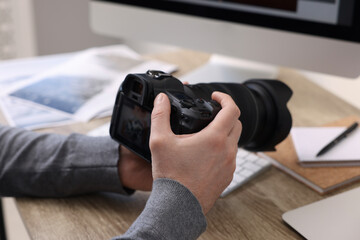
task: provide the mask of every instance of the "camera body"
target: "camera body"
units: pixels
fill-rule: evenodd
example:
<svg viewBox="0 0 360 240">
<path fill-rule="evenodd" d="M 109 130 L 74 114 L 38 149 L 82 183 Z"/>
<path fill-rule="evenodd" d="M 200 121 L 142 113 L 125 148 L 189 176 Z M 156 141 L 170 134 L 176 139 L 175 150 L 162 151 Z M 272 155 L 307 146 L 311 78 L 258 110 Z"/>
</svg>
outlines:
<svg viewBox="0 0 360 240">
<path fill-rule="evenodd" d="M 170 123 L 172 131 L 176 134 L 187 134 L 197 132 L 207 126 L 215 117 L 222 107 L 214 100 L 206 100 L 185 94 L 184 86 L 178 79 L 169 74 L 160 71 L 150 70 L 145 74 L 128 74 L 118 91 L 111 121 L 110 132 L 111 137 L 127 147 L 151 163 L 151 155 L 149 145 L 151 114 L 155 97 L 161 92 L 166 94 L 170 100 L 171 108 Z"/>
</svg>

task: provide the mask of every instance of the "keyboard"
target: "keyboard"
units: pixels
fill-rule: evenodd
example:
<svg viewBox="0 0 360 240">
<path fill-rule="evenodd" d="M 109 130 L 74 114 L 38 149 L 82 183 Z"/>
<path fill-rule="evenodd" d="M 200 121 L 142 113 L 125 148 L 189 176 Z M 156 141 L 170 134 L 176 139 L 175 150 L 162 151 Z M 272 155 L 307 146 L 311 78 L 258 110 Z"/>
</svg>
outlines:
<svg viewBox="0 0 360 240">
<path fill-rule="evenodd" d="M 223 192 L 220 197 L 224 197 L 230 193 L 258 175 L 271 166 L 271 163 L 266 159 L 254 153 L 247 151 L 243 149 L 239 148 L 237 153 L 236 160 L 236 168 L 234 173 L 232 182 L 229 185 Z"/>
</svg>

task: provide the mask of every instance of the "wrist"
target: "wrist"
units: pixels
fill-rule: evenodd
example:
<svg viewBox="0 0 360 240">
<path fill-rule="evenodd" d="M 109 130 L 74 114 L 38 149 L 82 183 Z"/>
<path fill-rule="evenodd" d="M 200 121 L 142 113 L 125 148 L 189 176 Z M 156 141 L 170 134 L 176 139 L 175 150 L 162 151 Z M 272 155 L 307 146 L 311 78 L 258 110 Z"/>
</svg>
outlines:
<svg viewBox="0 0 360 240">
<path fill-rule="evenodd" d="M 118 173 L 119 179 L 124 188 L 128 190 L 137 190 L 150 191 L 152 186 L 152 182 L 151 165 L 124 147 L 119 145 Z"/>
</svg>

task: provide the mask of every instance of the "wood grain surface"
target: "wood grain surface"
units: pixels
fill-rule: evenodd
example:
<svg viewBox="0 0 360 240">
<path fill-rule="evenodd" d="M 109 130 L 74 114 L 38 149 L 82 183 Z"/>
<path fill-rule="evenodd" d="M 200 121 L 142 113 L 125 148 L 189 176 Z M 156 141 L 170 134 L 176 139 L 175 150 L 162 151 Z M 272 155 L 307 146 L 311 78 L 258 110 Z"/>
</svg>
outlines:
<svg viewBox="0 0 360 240">
<path fill-rule="evenodd" d="M 199 239 L 277 239 L 303 239 L 299 235 L 284 224 L 281 217 L 284 212 L 323 198 L 317 193 L 273 167 L 271 169 L 224 198 L 217 201 L 214 207 L 207 215 L 208 227 L 206 232 Z M 144 208 L 149 193 L 139 191 L 129 197 L 105 193 L 67 198 L 52 199 L 18 198 L 16 202 L 24 222 L 32 238 L 37 240 L 66 239 L 107 239 L 124 233 Z M 294 94 L 288 105 L 292 113 L 294 126 L 317 126 L 343 118 L 350 115 L 360 115 L 360 111 L 321 88 L 293 70 L 281 69 L 278 78 L 288 84 L 293 90 Z M 208 54 L 184 50 L 165 54 L 146 57 L 154 58 L 177 64 L 180 70 L 175 76 L 179 76 L 205 63 L 209 58 Z M 87 124 L 80 123 L 67 126 L 43 130 L 42 131 L 66 134 L 73 132 L 85 133 L 109 120 L 108 118 L 93 121 Z M 358 186 L 358 184 L 347 187 L 342 191 Z M 0 115 L 0 121 L 4 123 L 4 118 Z"/>
</svg>

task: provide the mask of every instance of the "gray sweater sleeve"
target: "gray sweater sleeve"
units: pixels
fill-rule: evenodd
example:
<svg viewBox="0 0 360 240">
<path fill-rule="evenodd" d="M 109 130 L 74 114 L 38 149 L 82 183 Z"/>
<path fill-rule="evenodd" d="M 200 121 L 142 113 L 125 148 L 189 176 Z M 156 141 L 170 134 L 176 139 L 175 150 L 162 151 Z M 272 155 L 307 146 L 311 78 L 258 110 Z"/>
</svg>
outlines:
<svg viewBox="0 0 360 240">
<path fill-rule="evenodd" d="M 157 179 L 153 184 L 153 189 L 144 210 L 124 235 L 116 238 L 113 240 L 129 239 L 163 240 L 180 239 L 196 239 L 206 230 L 206 220 L 201 208 L 200 204 L 196 198 L 186 187 L 175 181 L 170 179 Z"/>
<path fill-rule="evenodd" d="M 49 197 L 58 197 L 102 191 L 126 193 L 121 185 L 117 170 L 118 154 L 118 144 L 113 141 L 108 137 L 90 137 L 78 134 L 73 134 L 69 136 L 65 136 L 54 134 L 40 134 L 19 129 L 2 126 L 0 124 L 0 196 L 26 196 Z"/>
<path fill-rule="evenodd" d="M 97 138 L 74 134 L 67 136 L 52 134 L 40 134 L 19 129 L 0 126 L 0 196 L 26 196 L 49 197 L 59 197 L 92 192 L 105 191 L 123 193 L 127 193 L 122 187 L 119 179 L 117 167 L 118 155 L 118 144 L 114 142 L 108 137 L 101 137 Z M 145 208 L 141 214 L 125 234 L 115 239 L 196 239 L 206 228 L 206 221 L 199 203 L 196 198 L 186 187 L 175 181 L 168 179 L 159 179 L 153 182 L 153 189 Z"/>
</svg>

